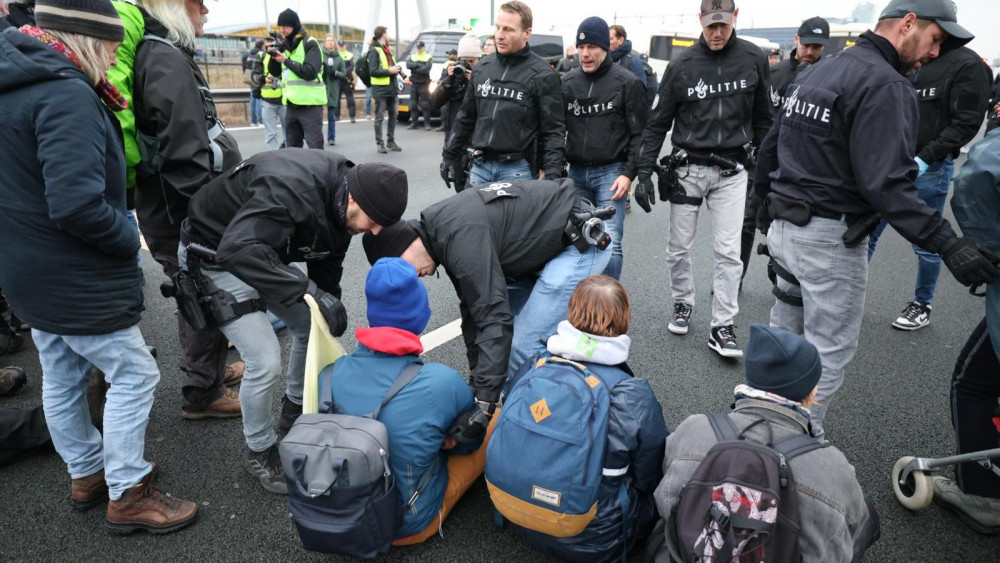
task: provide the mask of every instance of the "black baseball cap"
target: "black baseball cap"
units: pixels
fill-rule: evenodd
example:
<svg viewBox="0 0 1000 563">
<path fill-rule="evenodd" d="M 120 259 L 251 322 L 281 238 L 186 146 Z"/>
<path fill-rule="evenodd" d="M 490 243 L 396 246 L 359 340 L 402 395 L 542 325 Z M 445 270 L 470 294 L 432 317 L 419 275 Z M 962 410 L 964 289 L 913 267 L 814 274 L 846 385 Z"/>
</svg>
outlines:
<svg viewBox="0 0 1000 563">
<path fill-rule="evenodd" d="M 879 20 L 890 18 L 901 18 L 912 12 L 920 19 L 933 20 L 950 36 L 945 43 L 951 48 L 961 46 L 972 40 L 975 36 L 957 23 L 957 8 L 954 3 L 949 0 L 892 0 L 880 14 Z"/>
<path fill-rule="evenodd" d="M 804 21 L 799 28 L 797 34 L 799 39 L 799 43 L 805 45 L 819 45 L 824 46 L 828 45 L 830 33 L 829 23 L 821 17 L 813 17 Z"/>
<path fill-rule="evenodd" d="M 416 43 L 416 47 L 419 48 L 423 48 L 426 46 L 424 42 L 425 41 L 419 41 Z"/>
</svg>

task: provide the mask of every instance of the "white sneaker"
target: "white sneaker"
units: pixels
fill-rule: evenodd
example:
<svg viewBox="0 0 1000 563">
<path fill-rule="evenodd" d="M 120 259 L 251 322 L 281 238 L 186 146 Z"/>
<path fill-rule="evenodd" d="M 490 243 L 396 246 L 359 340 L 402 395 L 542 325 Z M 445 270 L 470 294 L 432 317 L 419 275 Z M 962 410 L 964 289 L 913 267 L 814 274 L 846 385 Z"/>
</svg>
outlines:
<svg viewBox="0 0 1000 563">
<path fill-rule="evenodd" d="M 920 329 L 930 324 L 929 318 L 931 311 L 931 305 L 914 302 L 909 302 L 896 320 L 892 324 L 893 327 L 901 330 L 911 331 Z"/>
<path fill-rule="evenodd" d="M 935 475 L 931 477 L 934 488 L 934 501 L 957 514 L 966 524 L 979 533 L 989 535 L 1000 533 L 1000 498 L 991 498 L 968 494 L 964 493 L 954 481 L 943 476 Z"/>
</svg>

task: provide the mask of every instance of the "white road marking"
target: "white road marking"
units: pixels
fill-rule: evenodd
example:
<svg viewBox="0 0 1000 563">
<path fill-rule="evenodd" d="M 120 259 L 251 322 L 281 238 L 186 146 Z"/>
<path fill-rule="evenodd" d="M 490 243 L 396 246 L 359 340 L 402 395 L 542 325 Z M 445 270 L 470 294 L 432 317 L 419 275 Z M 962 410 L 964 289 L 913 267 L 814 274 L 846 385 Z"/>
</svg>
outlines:
<svg viewBox="0 0 1000 563">
<path fill-rule="evenodd" d="M 458 319 L 419 337 L 424 348 L 424 354 L 440 346 L 461 335 L 461 319 Z"/>
</svg>

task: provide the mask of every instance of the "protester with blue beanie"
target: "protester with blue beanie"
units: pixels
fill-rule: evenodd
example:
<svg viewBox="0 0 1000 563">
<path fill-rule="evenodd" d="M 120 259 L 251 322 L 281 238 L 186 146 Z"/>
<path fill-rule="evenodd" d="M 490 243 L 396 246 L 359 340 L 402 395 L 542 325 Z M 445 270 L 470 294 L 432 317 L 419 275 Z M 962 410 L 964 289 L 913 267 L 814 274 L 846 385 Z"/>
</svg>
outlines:
<svg viewBox="0 0 1000 563">
<path fill-rule="evenodd" d="M 391 451 L 390 462 L 403 503 L 411 497 L 421 477 L 429 467 L 436 467 L 429 482 L 421 492 L 412 510 L 405 515 L 394 545 L 409 545 L 423 542 L 438 531 L 455 503 L 482 472 L 485 462 L 485 447 L 473 443 L 460 448 L 446 434 L 457 416 L 475 407 L 472 390 L 459 373 L 443 364 L 425 364 L 412 383 L 403 388 L 380 412 L 379 420 L 387 426 Z M 425 329 L 431 315 L 426 287 L 419 281 L 415 268 L 401 258 L 382 258 L 375 263 L 367 277 L 365 290 L 369 328 L 359 327 L 356 331 L 358 347 L 352 354 L 339 358 L 334 364 L 331 387 L 336 403 L 346 414 L 361 415 L 372 412 L 407 365 L 419 361 L 423 348 L 418 335 Z"/>
</svg>

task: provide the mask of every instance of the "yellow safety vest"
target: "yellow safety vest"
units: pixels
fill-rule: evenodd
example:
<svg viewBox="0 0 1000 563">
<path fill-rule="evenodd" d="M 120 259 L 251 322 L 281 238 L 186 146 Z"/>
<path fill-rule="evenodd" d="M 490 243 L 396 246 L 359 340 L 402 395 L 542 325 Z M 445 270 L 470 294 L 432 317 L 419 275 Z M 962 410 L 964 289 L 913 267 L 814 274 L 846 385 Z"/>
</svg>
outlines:
<svg viewBox="0 0 1000 563">
<path fill-rule="evenodd" d="M 326 89 L 322 76 L 322 66 L 317 71 L 317 77 L 313 80 L 303 80 L 286 66 L 283 67 L 283 102 L 304 106 L 319 106 L 326 105 L 327 101 Z M 305 57 L 305 42 L 310 41 L 320 45 L 315 38 L 308 37 L 301 41 L 288 58 L 293 61 L 302 64 Z"/>
<path fill-rule="evenodd" d="M 345 63 L 350 61 L 353 60 L 353 54 L 351 51 L 343 50 L 337 50 L 340 55 L 342 59 L 344 59 Z"/>
<path fill-rule="evenodd" d="M 279 79 L 269 83 L 265 81 L 261 88 L 261 97 L 269 99 L 281 99 L 283 94 L 282 91 L 281 81 Z M 270 61 L 270 54 L 265 51 L 261 51 L 260 55 L 261 55 L 263 66 L 263 77 L 271 76 L 268 71 L 268 65 Z"/>
<path fill-rule="evenodd" d="M 420 53 L 419 51 L 414 53 L 410 56 L 411 61 L 420 63 L 428 61 L 432 58 L 429 52 L 425 51 L 424 53 Z"/>
<path fill-rule="evenodd" d="M 388 69 L 390 65 L 383 46 L 377 42 L 374 42 L 371 48 L 375 49 L 379 57 L 381 69 Z M 378 77 L 371 75 L 371 86 L 385 86 L 390 85 L 395 77 L 393 76 Z"/>
</svg>

